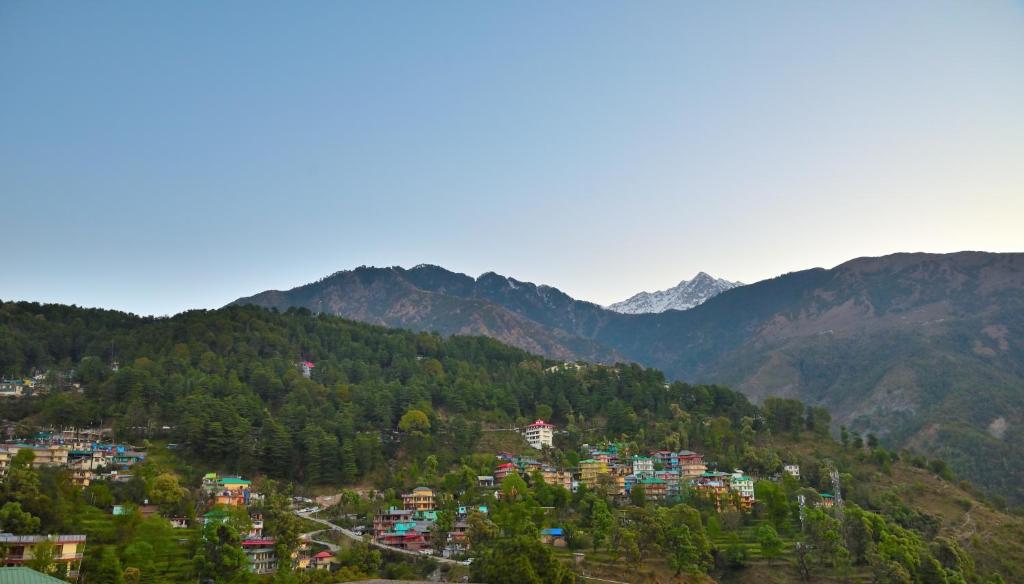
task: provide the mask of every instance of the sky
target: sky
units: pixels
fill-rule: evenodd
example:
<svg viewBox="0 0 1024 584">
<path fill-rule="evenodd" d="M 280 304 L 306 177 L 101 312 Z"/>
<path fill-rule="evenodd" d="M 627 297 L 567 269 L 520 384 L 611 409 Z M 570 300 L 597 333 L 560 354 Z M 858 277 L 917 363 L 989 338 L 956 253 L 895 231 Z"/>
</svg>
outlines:
<svg viewBox="0 0 1024 584">
<path fill-rule="evenodd" d="M 436 264 L 473 275 L 489 271 L 558 287 L 575 297 L 606 304 L 642 291 L 666 288 L 701 271 L 744 283 L 859 257 L 903 251 L 1024 251 L 1024 3 L 988 1 L 567 2 L 49 2 L 9 0 L 0 5 L 0 299 L 72 303 L 157 315 L 218 306 L 265 289 L 286 289 L 353 266 Z"/>
</svg>

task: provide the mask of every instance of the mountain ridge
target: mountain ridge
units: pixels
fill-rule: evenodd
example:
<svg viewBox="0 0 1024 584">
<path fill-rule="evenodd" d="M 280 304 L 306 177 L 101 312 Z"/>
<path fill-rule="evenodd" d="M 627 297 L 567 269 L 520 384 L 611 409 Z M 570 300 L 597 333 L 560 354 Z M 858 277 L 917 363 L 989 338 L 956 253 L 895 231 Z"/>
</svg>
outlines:
<svg viewBox="0 0 1024 584">
<path fill-rule="evenodd" d="M 882 436 L 891 444 L 941 453 L 961 473 L 979 477 L 979 482 L 1024 501 L 1024 455 L 1011 446 L 1024 435 L 1024 254 L 961 252 L 950 254 L 907 253 L 853 259 L 833 267 L 802 270 L 724 291 L 691 310 L 641 314 L 621 314 L 569 296 L 559 290 L 490 273 L 474 278 L 433 266 L 416 269 L 370 268 L 341 273 L 324 287 L 269 293 L 238 300 L 273 307 L 302 306 L 374 323 L 447 333 L 484 334 L 561 360 L 581 359 L 607 363 L 625 360 L 664 370 L 671 379 L 732 385 L 757 401 L 769 395 L 791 396 L 832 410 L 837 424 Z M 371 291 L 351 283 L 363 279 L 379 282 Z M 1015 461 L 1010 474 L 1001 460 Z"/>
</svg>

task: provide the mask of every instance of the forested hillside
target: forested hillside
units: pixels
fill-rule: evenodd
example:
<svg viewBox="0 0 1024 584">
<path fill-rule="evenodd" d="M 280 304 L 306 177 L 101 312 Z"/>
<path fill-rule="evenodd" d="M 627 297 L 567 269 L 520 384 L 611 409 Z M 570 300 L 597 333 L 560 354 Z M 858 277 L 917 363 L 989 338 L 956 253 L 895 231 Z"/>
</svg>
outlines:
<svg viewBox="0 0 1024 584">
<path fill-rule="evenodd" d="M 573 582 L 570 551 L 586 552 L 589 573 L 635 582 L 694 581 L 777 581 L 980 582 L 1024 579 L 1023 522 L 954 478 L 942 461 L 884 449 L 873 436 L 845 435 L 840 443 L 829 438 L 829 412 L 794 400 L 768 399 L 759 407 L 724 386 L 668 383 L 661 372 L 634 365 L 565 367 L 485 337 L 450 337 L 387 329 L 296 309 L 281 313 L 250 306 L 191 312 L 159 319 L 65 306 L 6 302 L 0 306 L 0 368 L 6 376 L 48 372 L 45 392 L 3 401 L 2 416 L 22 435 L 41 425 L 112 426 L 119 440 L 177 445 L 168 468 L 148 471 L 134 494 L 117 485 L 103 496 L 108 500 L 138 500 L 153 492 L 157 477 L 173 471 L 186 486 L 206 471 L 236 472 L 304 489 L 370 487 L 383 495 L 375 500 L 354 499 L 353 508 L 364 515 L 395 501 L 397 494 L 423 483 L 438 490 L 446 508 L 485 503 L 493 507 L 488 519 L 476 518 L 471 531 L 474 580 L 486 582 Z M 756 506 L 732 510 L 691 492 L 672 502 L 646 501 L 641 489 L 625 500 L 601 489 L 571 492 L 532 476 L 503 480 L 500 500 L 476 487 L 475 476 L 495 471 L 496 430 L 539 417 L 563 427 L 552 449 L 536 454 L 557 467 L 576 468 L 587 444 L 615 443 L 624 453 L 686 448 L 699 451 L 718 470 L 741 468 L 758 478 Z M 104 521 L 93 485 L 84 496 L 52 473 L 32 480 L 26 468 L 14 467 L 16 480 L 0 482 L 0 505 L 13 504 L 38 519 L 40 531 L 85 530 Z M 137 525 L 105 526 L 103 557 L 86 555 L 86 571 L 139 564 Z M 191 567 L 163 559 L 147 572 L 157 581 L 205 575 L 219 581 L 246 581 L 237 571 L 210 572 L 209 540 L 192 539 L 197 560 Z M 829 472 L 836 469 L 847 501 L 843 514 L 822 508 L 819 494 L 834 488 Z M 565 553 L 539 544 L 539 528 L 557 526 L 569 533 Z M 295 532 L 271 498 L 267 529 L 292 542 Z M 363 577 L 378 575 L 377 567 L 352 559 L 343 575 Z M 783 462 L 800 463 L 801 479 L 778 480 Z M 311 379 L 302 376 L 299 361 L 315 362 Z M 31 495 L 19 486 L 37 481 Z"/>
</svg>

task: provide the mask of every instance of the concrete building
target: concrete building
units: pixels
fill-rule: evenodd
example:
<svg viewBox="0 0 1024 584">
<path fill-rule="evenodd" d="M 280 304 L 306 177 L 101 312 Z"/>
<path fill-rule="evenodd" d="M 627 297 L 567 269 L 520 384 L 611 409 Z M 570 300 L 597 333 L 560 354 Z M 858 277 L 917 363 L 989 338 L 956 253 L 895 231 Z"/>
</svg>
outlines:
<svg viewBox="0 0 1024 584">
<path fill-rule="evenodd" d="M 250 571 L 257 574 L 272 574 L 276 572 L 278 567 L 278 563 L 274 547 L 275 543 L 275 539 L 265 538 L 252 538 L 243 540 L 241 545 L 248 559 Z"/>
<path fill-rule="evenodd" d="M 632 458 L 632 473 L 637 474 L 650 475 L 654 473 L 654 460 L 651 458 L 634 455 Z"/>
<path fill-rule="evenodd" d="M 435 509 L 435 494 L 430 487 L 417 487 L 410 493 L 402 494 L 403 503 L 403 507 L 408 510 L 419 511 L 431 511 Z"/>
<path fill-rule="evenodd" d="M 12 567 L 21 566 L 34 558 L 34 551 L 40 544 L 48 542 L 54 546 L 54 559 L 58 576 L 70 580 L 77 580 L 81 566 L 86 540 L 86 535 L 22 535 L 0 534 L 0 547 L 4 548 L 6 553 L 0 557 L 0 565 Z"/>
<path fill-rule="evenodd" d="M 547 423 L 539 419 L 527 426 L 524 432 L 525 439 L 531 447 L 539 450 L 545 447 L 551 447 L 553 444 L 554 425 Z"/>
</svg>

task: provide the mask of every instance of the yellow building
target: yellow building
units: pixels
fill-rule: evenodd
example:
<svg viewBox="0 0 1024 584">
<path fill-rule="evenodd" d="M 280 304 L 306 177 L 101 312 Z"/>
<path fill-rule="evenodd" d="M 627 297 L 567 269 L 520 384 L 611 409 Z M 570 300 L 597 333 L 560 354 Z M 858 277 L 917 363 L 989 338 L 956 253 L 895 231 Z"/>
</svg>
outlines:
<svg viewBox="0 0 1024 584">
<path fill-rule="evenodd" d="M 404 509 L 416 511 L 430 511 L 435 509 L 435 496 L 432 488 L 420 486 L 416 488 L 410 493 L 402 495 Z"/>
<path fill-rule="evenodd" d="M 597 487 L 599 477 L 603 475 L 609 475 L 609 470 L 607 464 L 604 460 L 594 459 L 587 459 L 580 461 L 580 482 L 585 485 L 588 489 L 593 489 Z"/>
<path fill-rule="evenodd" d="M 35 550 L 41 545 L 48 543 L 54 546 L 54 559 L 57 571 L 56 575 L 62 578 L 74 580 L 78 578 L 86 541 L 86 535 L 22 535 L 0 534 L 0 547 L 4 548 L 6 552 L 4 556 L 0 557 L 0 565 L 10 567 L 23 565 L 35 557 Z"/>
</svg>

